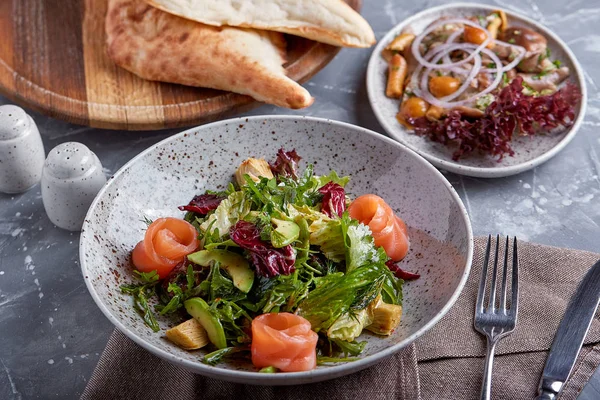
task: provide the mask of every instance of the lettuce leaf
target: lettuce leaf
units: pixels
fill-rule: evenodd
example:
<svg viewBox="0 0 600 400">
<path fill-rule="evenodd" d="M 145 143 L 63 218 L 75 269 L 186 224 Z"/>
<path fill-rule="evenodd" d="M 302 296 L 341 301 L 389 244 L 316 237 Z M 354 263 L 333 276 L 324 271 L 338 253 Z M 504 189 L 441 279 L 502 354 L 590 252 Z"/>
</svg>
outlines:
<svg viewBox="0 0 600 400">
<path fill-rule="evenodd" d="M 217 230 L 219 237 L 223 237 L 229 233 L 229 229 L 239 220 L 245 216 L 250 212 L 251 206 L 250 202 L 245 197 L 243 191 L 238 191 L 231 194 L 221 202 L 214 212 L 200 225 L 200 230 L 205 231 L 210 227 L 212 231 Z"/>
<path fill-rule="evenodd" d="M 353 311 L 353 305 L 360 304 L 364 296 L 371 296 L 374 283 L 380 281 L 386 272 L 378 264 L 369 264 L 358 268 L 346 274 L 335 273 L 315 279 L 316 286 L 300 304 L 297 313 L 309 321 L 314 331 L 327 330 L 343 314 Z"/>
<path fill-rule="evenodd" d="M 362 333 L 363 328 L 371 324 L 373 320 L 373 313 L 367 308 L 366 308 L 356 313 L 346 313 L 341 315 L 331 326 L 328 330 L 327 333 L 328 338 L 341 340 L 351 342 Z"/>
<path fill-rule="evenodd" d="M 349 176 L 339 177 L 336 171 L 332 170 L 328 175 L 318 176 L 312 177 L 315 182 L 315 187 L 319 188 L 325 185 L 330 182 L 336 183 L 344 188 L 351 178 Z"/>
<path fill-rule="evenodd" d="M 324 255 L 329 259 L 335 262 L 340 262 L 345 260 L 346 256 L 346 250 L 343 231 L 342 228 L 342 223 L 340 219 L 332 219 L 322 214 L 322 218 L 314 221 L 309 227 L 310 234 L 309 239 L 310 244 L 313 245 L 319 246 Z"/>
</svg>

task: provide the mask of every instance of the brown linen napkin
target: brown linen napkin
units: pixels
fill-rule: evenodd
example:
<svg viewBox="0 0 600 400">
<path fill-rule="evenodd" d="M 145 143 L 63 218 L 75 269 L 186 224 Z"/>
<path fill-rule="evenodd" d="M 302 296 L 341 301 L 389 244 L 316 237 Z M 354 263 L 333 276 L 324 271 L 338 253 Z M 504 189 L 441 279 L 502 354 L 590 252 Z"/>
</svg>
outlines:
<svg viewBox="0 0 600 400">
<path fill-rule="evenodd" d="M 559 323 L 570 299 L 584 275 L 593 264 L 600 258 L 598 254 L 521 242 L 519 246 L 520 274 L 520 298 L 518 322 L 515 331 L 500 342 L 496 349 L 497 356 L 494 366 L 492 395 L 496 399 L 530 399 L 534 397 L 544 364 Z M 471 275 L 456 304 L 438 324 L 416 342 L 422 398 L 427 399 L 478 399 L 483 373 L 483 358 L 485 354 L 485 338 L 473 329 L 473 316 L 484 253 L 486 238 L 477 238 Z M 573 375 L 565 387 L 561 396 L 563 400 L 574 399 L 600 362 L 600 346 L 594 348 L 588 346 L 583 349 Z M 600 343 L 600 320 L 597 313 L 586 338 L 586 344 Z"/>
<path fill-rule="evenodd" d="M 328 381 L 305 385 L 285 386 L 256 386 L 231 383 L 194 374 L 158 358 L 140 347 L 119 331 L 115 329 L 86 388 L 81 396 L 81 400 L 110 399 L 146 400 L 163 399 L 176 400 L 209 399 L 224 399 L 299 400 L 320 398 L 329 400 L 336 399 L 381 399 L 420 400 L 416 353 L 413 345 L 372 367 L 349 376 Z"/>
<path fill-rule="evenodd" d="M 196 375 L 174 366 L 150 354 L 117 331 L 112 335 L 96 369 L 81 399 L 157 399 L 230 398 L 235 397 L 255 399 L 301 399 L 314 397 L 330 399 L 362 398 L 371 399 L 478 399 L 483 372 L 483 357 L 485 353 L 485 339 L 473 329 L 473 313 L 485 245 L 485 238 L 476 238 L 472 271 L 463 292 L 450 312 L 425 335 L 412 346 L 375 366 L 347 377 L 310 385 L 283 387 L 263 387 L 233 384 Z M 494 399 L 533 399 L 550 345 L 568 302 L 584 274 L 600 255 L 583 251 L 562 249 L 522 242 L 519 247 L 521 296 L 518 323 L 515 332 L 500 342 L 494 367 L 492 394 Z M 574 399 L 600 362 L 600 346 L 584 346 L 570 379 L 563 390 L 561 400 Z M 586 340 L 588 344 L 600 342 L 600 321 L 597 314 Z"/>
</svg>

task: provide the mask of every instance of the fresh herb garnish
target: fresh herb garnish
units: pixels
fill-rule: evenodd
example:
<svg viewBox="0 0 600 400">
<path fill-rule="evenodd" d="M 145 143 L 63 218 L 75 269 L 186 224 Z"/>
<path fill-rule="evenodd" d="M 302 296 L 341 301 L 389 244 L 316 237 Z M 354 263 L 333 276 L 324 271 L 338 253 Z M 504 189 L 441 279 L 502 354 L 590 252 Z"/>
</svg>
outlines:
<svg viewBox="0 0 600 400">
<path fill-rule="evenodd" d="M 134 308 L 139 312 L 147 326 L 151 328 L 154 332 L 158 332 L 160 328 L 152 311 L 148 303 L 148 299 L 156 295 L 155 288 L 156 283 L 145 283 L 143 284 L 138 284 L 122 285 L 121 288 L 122 293 L 132 295 L 134 303 Z"/>
<path fill-rule="evenodd" d="M 546 52 L 541 53 L 538 58 L 538 63 L 540 63 L 545 59 L 549 59 L 551 55 L 551 51 L 549 47 L 547 47 L 545 51 Z"/>
<path fill-rule="evenodd" d="M 154 283 L 158 281 L 159 280 L 159 276 L 156 270 L 155 270 L 148 272 L 143 272 L 136 270 L 134 270 L 134 274 L 136 274 L 141 281 L 145 283 Z"/>
<path fill-rule="evenodd" d="M 245 353 L 249 353 L 249 349 L 246 347 L 229 347 L 217 350 L 208 354 L 203 357 L 202 361 L 206 364 L 211 365 L 215 365 L 222 361 L 225 358 Z"/>
<path fill-rule="evenodd" d="M 149 217 L 144 216 L 142 220 L 140 220 L 146 224 L 146 226 L 150 226 L 153 222 L 154 221 L 148 218 Z"/>
</svg>

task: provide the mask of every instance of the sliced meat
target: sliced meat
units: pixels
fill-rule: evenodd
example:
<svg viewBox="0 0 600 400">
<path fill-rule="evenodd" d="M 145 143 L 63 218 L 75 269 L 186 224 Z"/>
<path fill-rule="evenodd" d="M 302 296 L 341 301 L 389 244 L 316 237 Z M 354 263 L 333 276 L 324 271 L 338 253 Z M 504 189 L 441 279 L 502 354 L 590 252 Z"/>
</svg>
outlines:
<svg viewBox="0 0 600 400">
<path fill-rule="evenodd" d="M 557 89 L 557 85 L 559 84 L 567 78 L 569 74 L 569 69 L 566 67 L 562 67 L 554 70 L 544 75 L 527 73 L 519 73 L 518 75 L 523 76 L 524 82 L 534 90 L 538 92 L 549 91 L 555 92 Z"/>
<path fill-rule="evenodd" d="M 514 44 L 523 47 L 527 52 L 524 58 L 517 67 L 520 72 L 540 72 L 538 65 L 543 59 L 541 55 L 545 54 L 547 46 L 547 39 L 540 34 L 530 29 L 518 27 L 510 27 L 501 33 L 501 40 L 511 44 Z"/>
</svg>

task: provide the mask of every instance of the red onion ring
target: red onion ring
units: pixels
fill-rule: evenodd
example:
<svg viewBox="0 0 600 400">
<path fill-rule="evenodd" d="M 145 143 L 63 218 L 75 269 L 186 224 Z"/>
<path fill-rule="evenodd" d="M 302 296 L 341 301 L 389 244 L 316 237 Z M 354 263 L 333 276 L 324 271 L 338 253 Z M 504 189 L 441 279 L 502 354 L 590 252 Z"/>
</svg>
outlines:
<svg viewBox="0 0 600 400">
<path fill-rule="evenodd" d="M 431 26 L 416 37 L 412 42 L 411 49 L 413 55 L 418 62 L 425 67 L 436 69 L 449 69 L 466 63 L 474 57 L 473 53 L 478 53 L 492 40 L 490 33 L 479 25 L 466 19 L 450 19 L 441 21 Z M 476 52 L 472 53 L 469 57 L 454 63 L 438 65 L 428 62 L 420 53 L 419 47 L 423 39 L 430 33 L 439 27 L 447 24 L 461 24 L 471 26 L 483 30 L 487 37 L 477 48 Z"/>
</svg>

